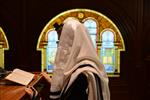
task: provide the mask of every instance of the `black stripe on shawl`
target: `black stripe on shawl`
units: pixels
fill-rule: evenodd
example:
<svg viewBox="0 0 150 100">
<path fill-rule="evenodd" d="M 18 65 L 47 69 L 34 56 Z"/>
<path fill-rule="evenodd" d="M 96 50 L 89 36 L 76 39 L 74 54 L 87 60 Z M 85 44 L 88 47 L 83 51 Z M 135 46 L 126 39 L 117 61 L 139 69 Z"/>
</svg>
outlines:
<svg viewBox="0 0 150 100">
<path fill-rule="evenodd" d="M 86 75 L 85 76 L 82 72 L 81 74 L 79 74 L 77 78 L 75 80 L 67 90 L 64 94 L 64 91 L 61 96 L 61 100 L 88 100 L 88 95 L 86 91 L 86 90 L 88 87 L 88 83 Z M 66 88 L 68 86 L 64 87 Z M 65 92 L 65 88 L 64 90 Z"/>
<path fill-rule="evenodd" d="M 75 84 L 77 85 L 76 83 L 74 83 L 69 87 L 69 89 L 67 90 L 67 93 L 64 93 L 64 91 L 66 90 L 67 87 L 69 82 L 68 80 L 68 83 L 65 85 L 65 87 L 61 96 L 61 100 L 66 100 L 66 98 L 69 98 L 67 96 L 69 96 L 69 92 L 71 93 L 71 91 L 70 90 L 72 90 L 72 88 L 74 88 L 75 87 Z M 86 78 L 86 81 L 85 84 L 88 84 L 88 82 L 87 82 L 87 77 L 83 73 L 79 74 L 78 78 L 75 81 L 81 80 L 82 82 L 85 81 Z M 79 68 L 87 67 L 87 66 L 94 67 L 92 65 L 89 64 L 84 64 L 79 66 L 76 70 L 73 71 L 73 74 L 77 69 L 79 69 Z M 78 98 L 78 100 L 80 99 L 78 97 L 76 97 L 73 99 Z M 82 79 L 82 78 L 84 78 Z M 79 83 L 78 83 L 79 84 Z M 85 86 L 86 86 L 86 85 Z M 80 92 L 80 91 L 79 91 Z M 86 99 L 87 99 L 87 98 Z"/>
<path fill-rule="evenodd" d="M 105 100 L 103 99 L 103 94 L 102 93 L 101 81 L 100 78 L 96 74 L 93 75 L 95 76 L 95 80 L 96 80 L 96 87 L 97 87 L 97 90 L 98 92 L 97 93 L 100 93 L 100 97 L 99 97 L 99 94 L 98 95 L 99 98 L 100 98 L 100 100 Z M 99 100 L 99 99 L 98 100 Z"/>
<path fill-rule="evenodd" d="M 90 64 L 85 64 L 81 65 L 75 70 L 74 69 L 73 74 L 77 69 L 89 66 L 92 67 L 94 67 Z M 65 91 L 68 85 L 69 81 L 68 82 L 65 86 L 64 91 Z"/>
</svg>

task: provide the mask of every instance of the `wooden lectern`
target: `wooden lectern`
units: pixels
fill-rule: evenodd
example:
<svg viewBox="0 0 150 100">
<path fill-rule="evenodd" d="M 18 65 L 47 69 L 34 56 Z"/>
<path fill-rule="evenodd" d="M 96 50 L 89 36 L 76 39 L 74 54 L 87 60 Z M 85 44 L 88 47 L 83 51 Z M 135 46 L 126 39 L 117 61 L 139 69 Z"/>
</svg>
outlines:
<svg viewBox="0 0 150 100">
<path fill-rule="evenodd" d="M 25 91 L 25 87 L 27 87 L 16 83 L 14 83 L 5 79 L 0 79 L 0 100 L 29 100 L 29 96 Z M 34 78 L 29 85 L 29 86 L 33 86 L 38 92 L 41 99 L 44 100 L 48 100 L 49 96 L 50 85 L 44 78 L 39 75 L 41 73 L 36 72 L 38 73 L 33 73 L 35 74 Z"/>
</svg>

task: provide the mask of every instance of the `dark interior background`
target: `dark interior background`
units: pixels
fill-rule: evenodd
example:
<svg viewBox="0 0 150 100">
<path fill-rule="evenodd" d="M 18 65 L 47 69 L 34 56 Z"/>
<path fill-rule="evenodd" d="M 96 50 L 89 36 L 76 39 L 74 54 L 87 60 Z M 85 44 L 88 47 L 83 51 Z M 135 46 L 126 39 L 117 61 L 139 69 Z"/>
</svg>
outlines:
<svg viewBox="0 0 150 100">
<path fill-rule="evenodd" d="M 48 0 L 0 0 L 0 25 L 3 29 L 5 33 L 8 40 L 9 46 L 9 50 L 5 52 L 5 69 L 12 70 L 16 67 L 27 71 L 40 71 L 41 67 L 41 52 L 36 50 L 38 39 L 42 30 L 47 23 L 54 17 L 62 12 L 70 9 L 81 8 L 91 9 L 102 13 L 111 19 L 117 26 L 120 30 L 122 34 L 125 43 L 126 51 L 121 53 L 121 72 L 120 77 L 116 78 L 109 78 L 110 82 L 111 100 L 148 100 L 150 93 L 150 33 L 150 0 L 52 0 L 54 1 Z"/>
</svg>

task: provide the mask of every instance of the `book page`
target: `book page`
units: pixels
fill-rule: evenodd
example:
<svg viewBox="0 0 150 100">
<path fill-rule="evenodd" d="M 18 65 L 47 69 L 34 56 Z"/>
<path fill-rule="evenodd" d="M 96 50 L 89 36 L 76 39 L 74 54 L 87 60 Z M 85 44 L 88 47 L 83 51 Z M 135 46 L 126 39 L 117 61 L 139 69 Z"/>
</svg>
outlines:
<svg viewBox="0 0 150 100">
<path fill-rule="evenodd" d="M 18 69 L 14 69 L 13 72 L 8 75 L 5 79 L 18 83 L 23 85 L 27 85 L 31 82 L 34 77 L 34 74 L 33 74 L 29 72 Z"/>
</svg>

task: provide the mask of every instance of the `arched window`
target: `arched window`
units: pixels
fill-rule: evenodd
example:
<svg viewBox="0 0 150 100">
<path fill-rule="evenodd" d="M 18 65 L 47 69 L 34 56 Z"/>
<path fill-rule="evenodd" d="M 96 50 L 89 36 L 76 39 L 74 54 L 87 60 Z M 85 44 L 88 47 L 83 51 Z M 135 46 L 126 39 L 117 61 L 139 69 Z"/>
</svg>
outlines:
<svg viewBox="0 0 150 100">
<path fill-rule="evenodd" d="M 43 29 L 40 35 L 37 46 L 37 50 L 43 51 L 42 52 L 42 72 L 45 68 L 49 72 L 51 72 L 54 58 L 55 56 L 52 52 L 56 50 L 57 48 L 56 44 L 55 43 L 57 40 L 57 38 L 53 34 L 57 32 L 48 33 L 52 35 L 49 36 L 45 33 L 49 32 L 47 31 L 54 28 L 52 25 L 57 22 L 59 24 L 60 24 L 68 17 L 74 17 L 84 24 L 87 28 L 97 52 L 98 56 L 100 60 L 104 65 L 107 73 L 108 73 L 108 76 L 117 77 L 119 76 L 120 72 L 120 51 L 125 51 L 125 46 L 124 41 L 122 37 L 121 33 L 116 25 L 107 17 L 99 12 L 93 11 L 95 10 L 83 9 L 74 9 L 66 11 L 62 13 L 61 13 L 49 21 L 48 23 Z M 46 41 L 45 36 L 49 38 L 50 36 L 50 38 L 54 37 L 54 42 L 51 39 Z M 49 47 L 49 42 L 53 42 L 54 45 L 50 45 Z M 49 61 L 48 59 L 53 59 Z M 46 60 L 46 65 L 45 63 Z M 49 56 L 50 54 L 50 58 Z"/>
<path fill-rule="evenodd" d="M 47 72 L 51 72 L 50 73 L 53 71 L 54 61 L 57 49 L 57 45 L 58 37 L 57 32 L 53 30 L 54 31 L 49 31 L 48 34 L 48 43 L 46 47 L 46 68 Z"/>
<path fill-rule="evenodd" d="M 95 48 L 96 48 L 96 37 L 97 29 L 97 25 L 95 21 L 91 19 L 87 19 L 89 20 L 84 21 L 84 24 L 87 28 L 91 37 L 93 43 Z"/>
<path fill-rule="evenodd" d="M 114 39 L 114 35 L 112 31 L 108 30 L 107 30 L 103 32 L 102 33 L 102 43 L 100 55 L 100 59 L 104 65 L 106 70 L 106 72 L 111 73 L 115 72 L 115 61 L 116 63 L 115 58 L 115 52 Z"/>
</svg>

